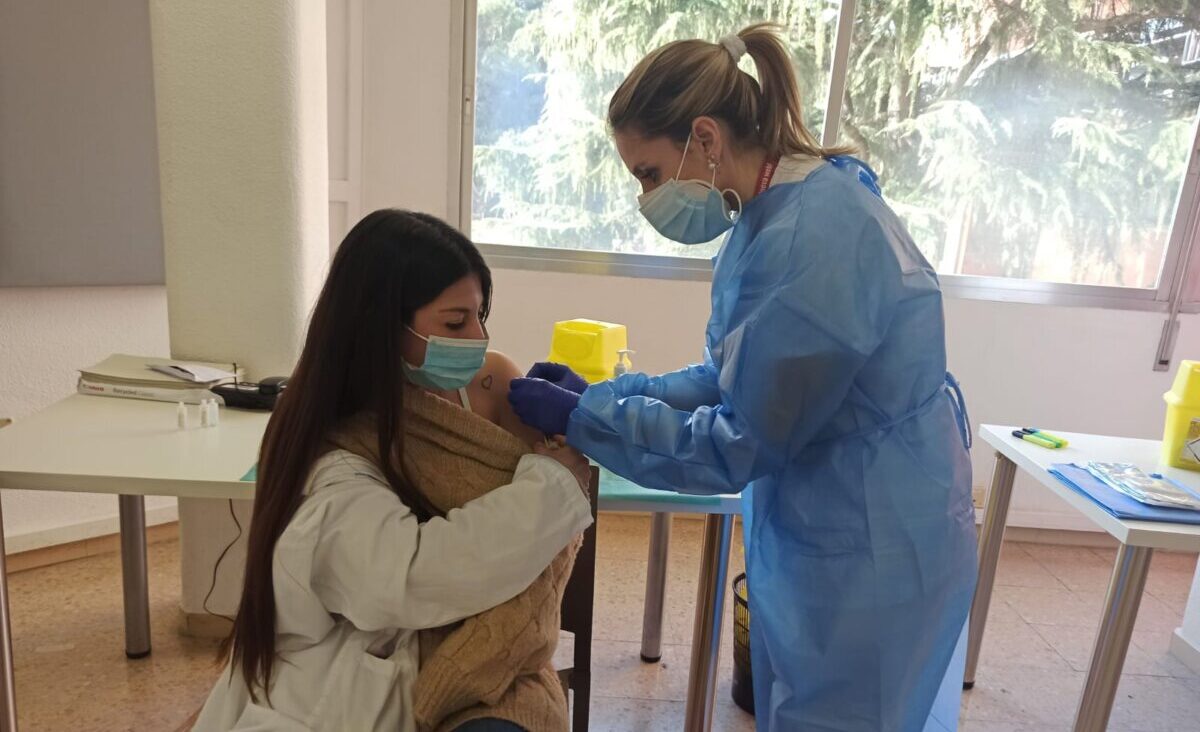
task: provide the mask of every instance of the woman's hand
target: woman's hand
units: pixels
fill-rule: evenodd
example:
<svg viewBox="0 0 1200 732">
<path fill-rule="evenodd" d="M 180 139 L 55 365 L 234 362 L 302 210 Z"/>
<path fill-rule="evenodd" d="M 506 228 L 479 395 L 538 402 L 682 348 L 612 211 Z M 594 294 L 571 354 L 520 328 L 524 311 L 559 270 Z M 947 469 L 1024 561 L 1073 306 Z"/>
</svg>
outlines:
<svg viewBox="0 0 1200 732">
<path fill-rule="evenodd" d="M 590 463 L 583 454 L 567 445 L 564 437 L 559 436 L 545 442 L 538 442 L 533 444 L 533 450 L 535 454 L 545 456 L 555 460 L 571 471 L 585 494 L 589 492 L 591 478 Z"/>
</svg>

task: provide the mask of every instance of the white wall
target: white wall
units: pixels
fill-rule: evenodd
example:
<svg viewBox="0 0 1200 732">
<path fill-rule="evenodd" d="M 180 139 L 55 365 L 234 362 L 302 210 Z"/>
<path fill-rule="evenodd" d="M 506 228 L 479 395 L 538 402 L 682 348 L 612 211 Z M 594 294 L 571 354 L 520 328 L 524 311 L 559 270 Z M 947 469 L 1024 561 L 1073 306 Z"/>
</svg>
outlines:
<svg viewBox="0 0 1200 732">
<path fill-rule="evenodd" d="M 70 288 L 0 288 L 0 417 L 21 418 L 73 392 L 79 368 L 94 364 L 113 352 L 167 356 L 168 347 L 165 287 L 136 287 Z M 11 553 L 117 532 L 117 500 L 114 496 L 22 491 L 2 491 L 6 550 Z M 160 523 L 176 519 L 175 499 L 151 496 L 146 502 L 148 523 Z"/>
<path fill-rule="evenodd" d="M 363 208 L 353 220 L 382 207 L 400 207 L 446 216 L 451 147 L 458 144 L 457 132 L 449 123 L 451 59 L 451 2 L 422 2 L 418 0 L 362 0 L 364 24 L 363 45 Z"/>
<path fill-rule="evenodd" d="M 21 418 L 75 391 L 76 369 L 86 367 L 114 352 L 169 356 L 166 291 L 162 286 L 148 287 L 58 288 L 0 288 L 0 417 Z M 339 240 L 360 210 L 362 155 L 361 129 L 363 0 L 327 0 L 327 21 L 329 28 L 330 236 Z M 71 493 L 2 491 L 6 548 L 11 553 L 113 533 L 118 530 L 116 501 L 113 497 Z M 145 0 L 119 0 L 121 18 L 133 13 L 142 19 L 138 24 L 106 24 L 109 44 L 145 46 L 144 73 L 137 76 L 140 85 L 152 74 Z M 116 129 L 149 129 L 139 161 L 148 155 L 156 177 L 157 157 L 153 108 L 114 108 L 113 118 L 130 117 Z M 177 516 L 175 499 L 149 496 L 146 502 L 148 523 L 172 522 Z M 13 84 L 55 84 L 60 68 L 30 67 L 6 81 Z M 28 182 L 0 163 L 0 190 L 16 191 Z M 29 34 L 44 33 L 47 49 L 60 31 L 52 22 L 23 29 Z M 1 18 L 11 18 L 20 0 L 3 0 Z M 76 12 L 92 5 L 72 3 L 73 25 L 82 22 Z M 159 218 L 158 198 L 154 194 L 152 217 Z M 111 185 L 114 181 L 107 179 L 80 185 Z M 127 37 L 132 32 L 145 33 L 145 39 Z M 22 19 L 31 14 L 22 9 Z"/>
<path fill-rule="evenodd" d="M 326 5 L 288 0 L 225 0 L 194 3 L 153 0 L 150 5 L 171 354 L 173 358 L 240 362 L 251 380 L 291 373 L 303 347 L 309 314 L 321 286 L 329 256 L 329 149 L 327 129 Z M 248 537 L 231 545 L 225 535 L 250 518 L 250 504 L 181 497 L 179 501 L 182 608 L 189 615 L 237 613 Z"/>
<path fill-rule="evenodd" d="M 357 219 L 362 209 L 363 127 L 362 113 L 363 79 L 363 36 L 366 29 L 363 20 L 363 0 L 326 0 L 327 78 L 327 120 L 329 151 L 329 228 L 331 251 Z"/>
<path fill-rule="evenodd" d="M 22 0 L 0 0 L 2 88 L 0 150 L 0 263 L 0 281 L 109 282 L 161 281 L 162 265 L 148 15 L 146 1 L 29 3 Z M 166 290 L 161 286 L 54 288 L 0 288 L 0 417 L 21 418 L 74 391 L 77 369 L 91 365 L 114 352 L 167 356 Z M 68 493 L 2 492 L 7 551 L 16 552 L 118 531 L 116 497 Z M 147 498 L 147 521 L 154 523 L 175 520 L 175 499 Z M 141 266 L 124 266 L 132 258 Z"/>
<path fill-rule="evenodd" d="M 962 381 L 974 424 L 996 423 L 1161 440 L 1165 410 L 1162 394 L 1170 388 L 1174 373 L 1153 372 L 1152 367 L 1164 315 L 1141 312 L 1010 304 L 952 299 L 946 304 L 950 367 Z M 1010 515 L 1009 525 L 1094 530 L 1094 526 L 1042 489 L 1035 489 L 1029 476 L 1020 476 Z M 1173 366 L 1182 358 L 1200 358 L 1200 316 L 1183 316 Z M 979 443 L 973 450 L 976 485 L 985 485 L 990 478 L 992 455 Z"/>
</svg>

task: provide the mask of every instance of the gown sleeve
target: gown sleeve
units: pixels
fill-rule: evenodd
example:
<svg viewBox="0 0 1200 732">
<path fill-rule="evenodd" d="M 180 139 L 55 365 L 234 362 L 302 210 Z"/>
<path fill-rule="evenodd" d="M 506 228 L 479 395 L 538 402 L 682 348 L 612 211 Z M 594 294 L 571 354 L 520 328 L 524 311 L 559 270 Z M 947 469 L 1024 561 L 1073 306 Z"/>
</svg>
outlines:
<svg viewBox="0 0 1200 732">
<path fill-rule="evenodd" d="M 614 472 L 646 487 L 696 494 L 737 493 L 754 480 L 777 471 L 795 449 L 809 443 L 841 405 L 860 370 L 885 337 L 894 311 L 901 274 L 888 232 L 868 218 L 855 233 L 812 226 L 787 235 L 804 238 L 803 244 L 777 240 L 786 229 L 773 226 L 749 245 L 757 251 L 788 250 L 782 276 L 778 260 L 746 271 L 739 285 L 743 292 L 754 292 L 759 304 L 737 322 L 726 324 L 720 373 L 686 370 L 657 380 L 634 374 L 590 387 L 569 419 L 568 442 Z M 719 403 L 706 403 L 713 394 L 704 387 L 715 377 Z"/>
<path fill-rule="evenodd" d="M 717 370 L 706 357 L 706 362 L 657 376 L 651 376 L 639 373 L 629 373 L 614 380 L 613 393 L 622 397 L 643 396 L 661 401 L 680 411 L 692 412 L 702 406 L 714 406 L 720 403 L 720 395 Z"/>
</svg>

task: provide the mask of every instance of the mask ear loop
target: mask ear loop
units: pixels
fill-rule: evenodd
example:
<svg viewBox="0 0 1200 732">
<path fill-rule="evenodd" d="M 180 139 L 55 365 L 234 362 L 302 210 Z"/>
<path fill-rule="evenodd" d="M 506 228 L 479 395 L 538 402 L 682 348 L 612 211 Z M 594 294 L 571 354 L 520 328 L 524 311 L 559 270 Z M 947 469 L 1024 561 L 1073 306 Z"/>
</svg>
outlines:
<svg viewBox="0 0 1200 732">
<path fill-rule="evenodd" d="M 676 175 L 674 179 L 678 182 L 682 172 L 682 168 L 686 160 L 686 155 L 690 145 L 690 141 L 693 136 L 690 132 L 685 144 L 685 146 L 682 154 L 681 159 Z"/>
<path fill-rule="evenodd" d="M 722 197 L 723 204 L 728 207 L 728 201 L 723 197 L 727 194 L 731 194 L 737 203 L 737 210 L 730 209 L 725 217 L 731 222 L 736 222 L 741 212 L 743 203 L 737 191 L 731 188 L 727 189 L 716 189 L 715 184 L 715 177 L 720 163 L 710 162 L 710 167 L 712 171 L 712 178 L 709 186 L 714 190 L 718 190 Z"/>
<path fill-rule="evenodd" d="M 730 188 L 731 189 L 724 189 L 721 191 L 723 198 L 725 194 L 731 194 L 738 204 L 736 210 L 730 210 L 728 219 L 732 222 L 736 222 L 741 213 L 743 204 L 739 194 L 734 189 Z"/>
</svg>

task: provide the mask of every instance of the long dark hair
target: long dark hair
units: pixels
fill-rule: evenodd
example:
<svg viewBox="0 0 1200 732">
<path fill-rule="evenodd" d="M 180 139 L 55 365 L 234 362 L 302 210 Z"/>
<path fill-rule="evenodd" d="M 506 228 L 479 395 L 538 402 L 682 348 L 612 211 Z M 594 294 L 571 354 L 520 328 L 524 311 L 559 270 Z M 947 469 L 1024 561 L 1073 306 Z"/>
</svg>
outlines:
<svg viewBox="0 0 1200 732">
<path fill-rule="evenodd" d="M 272 564 L 275 545 L 302 502 L 302 491 L 315 460 L 326 450 L 326 441 L 335 427 L 350 417 L 363 413 L 376 414 L 380 467 L 392 489 L 422 522 L 439 513 L 429 500 L 406 480 L 401 470 L 403 398 L 400 340 L 405 326 L 411 324 L 415 311 L 434 300 L 450 285 L 469 275 L 478 276 L 484 298 L 480 316 L 485 321 L 490 309 L 492 287 L 491 274 L 478 250 L 465 236 L 433 216 L 388 209 L 369 214 L 349 232 L 332 261 L 330 272 L 313 312 L 302 354 L 267 426 L 261 449 L 242 596 L 233 628 L 221 654 L 240 667 L 253 699 L 259 686 L 268 698 L 275 653 L 275 608 Z"/>
</svg>

